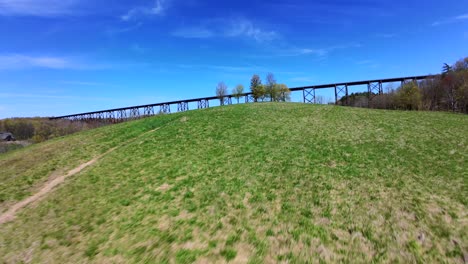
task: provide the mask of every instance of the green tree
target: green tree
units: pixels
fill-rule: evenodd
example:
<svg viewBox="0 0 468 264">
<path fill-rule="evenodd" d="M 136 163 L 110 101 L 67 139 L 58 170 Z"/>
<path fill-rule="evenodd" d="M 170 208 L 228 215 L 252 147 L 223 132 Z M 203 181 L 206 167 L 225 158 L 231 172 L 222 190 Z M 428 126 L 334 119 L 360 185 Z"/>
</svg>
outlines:
<svg viewBox="0 0 468 264">
<path fill-rule="evenodd" d="M 278 84 L 276 85 L 275 86 L 275 94 L 277 101 L 284 102 L 286 102 L 291 100 L 290 96 L 291 92 L 287 86 L 286 84 Z"/>
<path fill-rule="evenodd" d="M 278 93 L 277 95 L 278 90 L 276 86 L 276 80 L 273 74 L 272 73 L 268 73 L 266 77 L 266 82 L 267 82 L 265 86 L 265 94 L 267 98 L 270 98 L 270 101 L 277 101 L 277 99 Z"/>
<path fill-rule="evenodd" d="M 260 77 L 256 74 L 254 74 L 251 79 L 250 84 L 250 90 L 253 96 L 255 102 L 257 102 L 261 95 L 262 94 L 260 90 L 264 88 L 261 88 L 262 84 Z"/>
<path fill-rule="evenodd" d="M 20 118 L 16 118 L 14 119 L 6 119 L 4 122 L 4 127 L 6 131 L 12 133 L 16 139 L 21 140 L 26 140 L 32 138 L 35 132 L 35 129 L 32 123 L 28 120 Z"/>
<path fill-rule="evenodd" d="M 237 85 L 232 91 L 232 95 L 233 94 L 237 101 L 237 103 L 239 103 L 239 99 L 243 93 L 244 89 L 244 86 L 241 84 Z"/>
<path fill-rule="evenodd" d="M 451 66 L 446 63 L 445 62 L 442 68 L 442 76 L 444 76 L 452 72 L 453 70 L 452 66 Z"/>
<path fill-rule="evenodd" d="M 258 100 L 259 99 L 263 102 L 265 99 L 266 95 L 266 91 L 265 86 L 260 84 L 261 85 L 259 85 L 255 88 L 254 97 L 255 99 L 255 96 Z"/>
<path fill-rule="evenodd" d="M 415 82 L 411 82 L 403 85 L 397 92 L 397 96 L 398 104 L 399 108 L 409 110 L 416 110 L 420 109 L 422 100 L 421 99 L 421 94 L 419 89 Z"/>
</svg>

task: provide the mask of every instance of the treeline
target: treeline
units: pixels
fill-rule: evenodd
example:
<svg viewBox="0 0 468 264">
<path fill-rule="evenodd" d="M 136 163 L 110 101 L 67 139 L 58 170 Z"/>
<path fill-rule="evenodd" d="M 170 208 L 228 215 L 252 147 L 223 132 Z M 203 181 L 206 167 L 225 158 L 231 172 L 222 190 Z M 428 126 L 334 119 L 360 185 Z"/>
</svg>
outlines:
<svg viewBox="0 0 468 264">
<path fill-rule="evenodd" d="M 4 131 L 12 133 L 17 140 L 27 140 L 36 143 L 42 142 L 53 138 L 67 135 L 78 132 L 80 131 L 98 127 L 105 124 L 98 122 L 71 121 L 69 120 L 50 120 L 47 118 L 7 118 L 9 119 L 0 120 L 0 131 Z"/>
<path fill-rule="evenodd" d="M 360 107 L 367 107 L 383 109 L 417 110 L 436 111 L 448 111 L 464 113 L 468 113 L 468 57 L 458 61 L 453 65 L 444 64 L 441 74 L 435 75 L 421 81 L 407 83 L 395 89 L 389 88 L 385 93 L 378 95 L 374 94 L 370 95 L 372 98 L 371 102 L 368 101 L 369 93 L 354 93 L 346 97 L 341 98 L 337 103 L 341 105 Z"/>
<path fill-rule="evenodd" d="M 252 77 L 250 81 L 250 91 L 255 102 L 263 101 L 282 102 L 290 101 L 290 91 L 287 85 L 277 83 L 276 79 L 272 73 L 268 73 L 266 77 L 266 83 L 262 85 L 262 81 L 259 75 L 255 74 Z M 224 105 L 224 99 L 228 94 L 228 86 L 223 82 L 219 82 L 216 88 L 216 95 L 219 99 L 221 105 Z M 236 97 L 238 104 L 240 98 L 244 93 L 244 87 L 241 83 L 232 89 L 231 96 Z"/>
</svg>

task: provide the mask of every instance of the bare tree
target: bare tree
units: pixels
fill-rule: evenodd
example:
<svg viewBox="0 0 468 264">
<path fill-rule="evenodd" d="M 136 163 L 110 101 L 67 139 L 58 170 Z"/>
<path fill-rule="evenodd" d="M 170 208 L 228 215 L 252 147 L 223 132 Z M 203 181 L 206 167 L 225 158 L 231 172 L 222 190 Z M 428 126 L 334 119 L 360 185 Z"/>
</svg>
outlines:
<svg viewBox="0 0 468 264">
<path fill-rule="evenodd" d="M 324 100 L 324 97 L 320 95 L 319 95 L 315 97 L 316 102 L 314 103 L 319 104 L 323 104 Z"/>
<path fill-rule="evenodd" d="M 219 82 L 216 88 L 216 95 L 219 99 L 220 101 L 220 105 L 224 105 L 224 98 L 227 94 L 228 89 L 227 85 L 223 82 Z"/>
</svg>

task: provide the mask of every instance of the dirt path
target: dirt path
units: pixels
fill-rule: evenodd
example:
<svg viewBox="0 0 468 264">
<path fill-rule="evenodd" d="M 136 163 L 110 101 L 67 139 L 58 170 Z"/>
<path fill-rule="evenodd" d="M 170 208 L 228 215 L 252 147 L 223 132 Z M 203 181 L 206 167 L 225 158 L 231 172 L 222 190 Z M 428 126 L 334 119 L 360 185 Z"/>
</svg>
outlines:
<svg viewBox="0 0 468 264">
<path fill-rule="evenodd" d="M 4 213 L 0 215 L 0 225 L 8 222 L 14 220 L 15 216 L 18 211 L 32 203 L 40 201 L 43 198 L 49 193 L 56 187 L 64 182 L 68 178 L 80 172 L 86 168 L 92 165 L 103 157 L 114 151 L 118 148 L 122 147 L 131 143 L 141 137 L 147 134 L 155 131 L 161 128 L 160 127 L 144 133 L 123 143 L 119 146 L 112 148 L 103 154 L 100 155 L 87 162 L 82 164 L 75 168 L 71 170 L 67 173 L 47 182 L 38 192 L 31 196 L 17 203 L 12 206 Z"/>
</svg>

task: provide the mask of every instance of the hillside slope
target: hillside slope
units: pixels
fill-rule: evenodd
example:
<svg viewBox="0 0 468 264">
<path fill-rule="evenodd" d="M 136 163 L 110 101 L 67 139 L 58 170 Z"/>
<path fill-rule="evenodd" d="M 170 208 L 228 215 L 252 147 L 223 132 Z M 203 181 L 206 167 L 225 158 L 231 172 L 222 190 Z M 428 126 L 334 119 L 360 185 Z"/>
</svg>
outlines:
<svg viewBox="0 0 468 264">
<path fill-rule="evenodd" d="M 468 251 L 468 164 L 468 116 L 444 113 L 385 111 L 288 103 L 263 103 L 221 107 L 160 116 L 92 130 L 0 155 L 0 212 L 4 212 L 14 204 L 37 192 L 44 184 L 80 165 L 96 158 L 95 163 L 72 176 L 41 200 L 21 210 L 13 221 L 0 225 L 0 257 L 5 262 L 73 262 L 126 263 L 130 262 L 171 263 L 211 262 L 260 263 L 319 261 L 332 262 L 444 262 L 463 263 Z"/>
</svg>

